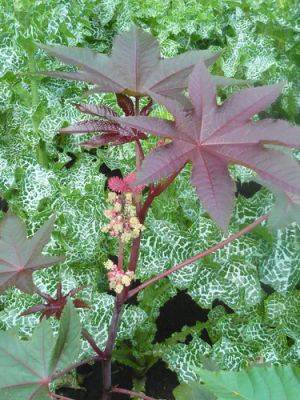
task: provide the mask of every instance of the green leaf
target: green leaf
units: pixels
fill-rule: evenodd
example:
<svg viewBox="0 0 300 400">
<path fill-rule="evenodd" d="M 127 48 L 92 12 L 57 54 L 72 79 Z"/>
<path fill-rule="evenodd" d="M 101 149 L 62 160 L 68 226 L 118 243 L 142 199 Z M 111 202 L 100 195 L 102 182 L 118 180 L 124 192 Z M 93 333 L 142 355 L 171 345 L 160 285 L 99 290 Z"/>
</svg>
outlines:
<svg viewBox="0 0 300 400">
<path fill-rule="evenodd" d="M 37 159 L 40 165 L 45 168 L 47 169 L 49 165 L 49 155 L 48 155 L 45 141 L 41 140 L 40 140 L 36 148 L 36 153 Z"/>
<path fill-rule="evenodd" d="M 35 331 L 30 341 L 27 342 L 19 340 L 8 331 L 0 334 L 0 374 L 1 378 L 0 389 L 0 400 L 28 399 L 41 400 L 48 399 L 48 385 L 46 382 L 51 372 L 49 367 L 51 356 L 51 352 L 54 342 L 49 321 L 43 321 Z"/>
<path fill-rule="evenodd" d="M 210 324 L 208 328 L 208 332 L 213 344 L 210 356 L 215 360 L 222 369 L 237 370 L 247 367 L 252 364 L 262 360 L 267 363 L 274 363 L 284 365 L 288 363 L 294 362 L 297 351 L 293 355 L 289 354 L 290 350 L 288 336 L 296 338 L 295 334 L 291 336 L 292 330 L 297 322 L 296 314 L 297 302 L 293 301 L 294 305 L 291 305 L 290 316 L 285 318 L 291 323 L 283 329 L 281 321 L 283 317 L 271 319 L 272 313 L 271 308 L 269 314 L 265 315 L 264 307 L 261 305 L 248 309 L 242 308 L 238 310 L 233 314 L 222 314 L 225 310 L 220 306 L 213 309 L 209 314 L 209 318 Z M 277 305 L 280 309 L 277 314 L 284 314 L 287 309 L 283 301 L 275 298 L 272 304 Z M 266 303 L 266 310 L 269 304 Z"/>
<path fill-rule="evenodd" d="M 269 222 L 270 227 L 274 229 L 283 228 L 288 225 L 295 222 L 300 225 L 300 197 L 290 193 L 282 193 L 278 192 L 277 194 L 275 203 L 270 215 Z"/>
<path fill-rule="evenodd" d="M 279 190 L 268 182 L 255 178 L 257 182 L 267 187 L 274 194 L 275 198 L 275 202 L 270 212 L 268 223 L 269 227 L 273 230 L 280 229 L 284 228 L 294 222 L 300 225 L 300 196 L 293 193 L 285 192 Z"/>
<path fill-rule="evenodd" d="M 62 316 L 60 332 L 56 342 L 53 336 L 51 326 L 49 320 L 44 320 L 36 329 L 30 340 L 26 341 L 20 340 L 10 331 L 0 333 L 0 400 L 49 400 L 49 383 L 53 380 L 53 376 L 61 367 L 69 367 L 78 353 L 80 342 L 80 324 L 72 303 L 70 301 L 65 308 L 65 311 Z"/>
<path fill-rule="evenodd" d="M 93 337 L 98 345 L 101 349 L 105 348 L 110 323 L 113 313 L 115 298 L 114 296 L 104 293 L 93 292 L 91 299 L 91 306 L 85 317 L 84 325 L 87 330 Z M 132 339 L 135 332 L 140 326 L 146 322 L 147 318 L 147 314 L 140 307 L 129 305 L 124 308 L 118 332 L 117 341 L 125 339 Z M 91 349 L 87 342 L 83 342 L 83 351 L 86 353 L 91 351 Z"/>
<path fill-rule="evenodd" d="M 208 371 L 203 369 L 199 370 L 199 376 L 207 388 L 218 397 L 218 400 L 235 400 L 239 399 L 244 400 L 298 400 L 300 391 L 300 368 L 289 366 L 282 367 L 276 366 L 269 367 L 265 366 L 260 366 L 238 372 L 221 371 L 215 372 Z"/>
<path fill-rule="evenodd" d="M 199 267 L 199 270 L 188 290 L 188 292 L 194 300 L 202 306 L 206 307 L 210 307 L 214 299 L 218 298 L 223 301 L 232 308 L 236 308 L 242 305 L 248 307 L 259 303 L 262 299 L 262 291 L 260 285 L 257 269 L 255 265 L 245 258 L 241 257 L 238 261 L 232 257 L 227 261 L 218 263 L 206 262 L 203 266 Z"/>
<path fill-rule="evenodd" d="M 249 360 L 255 359 L 255 350 L 251 344 L 246 343 L 241 340 L 240 341 L 227 338 L 225 332 L 223 332 L 224 335 L 213 345 L 211 353 L 213 359 L 217 362 L 220 367 L 224 369 L 237 370 L 243 367 L 248 366 Z"/>
<path fill-rule="evenodd" d="M 68 299 L 68 304 L 64 308 L 62 315 L 57 340 L 53 352 L 51 360 L 51 370 L 58 370 L 66 368 L 70 363 L 76 359 L 80 351 L 81 343 L 81 325 L 79 316 L 75 308 L 71 299 Z"/>
<path fill-rule="evenodd" d="M 276 292 L 269 296 L 264 302 L 266 317 L 267 320 L 271 325 L 280 327 L 288 336 L 296 340 L 300 340 L 300 290 L 296 291 L 297 290 L 286 293 L 288 294 L 281 294 Z"/>
<path fill-rule="evenodd" d="M 34 52 L 36 48 L 36 47 L 32 39 L 26 38 L 22 36 L 21 35 L 18 39 L 19 44 L 25 49 L 28 54 L 32 55 Z"/>
<path fill-rule="evenodd" d="M 182 384 L 177 387 L 173 392 L 174 395 L 176 400 L 214 400 L 217 398 L 216 397 L 205 389 L 202 384 L 196 382 L 192 382 L 188 384 Z"/>
<path fill-rule="evenodd" d="M 177 373 L 180 382 L 187 382 L 195 380 L 197 377 L 197 369 L 203 365 L 203 356 L 209 354 L 210 350 L 210 346 L 205 342 L 196 334 L 194 334 L 192 340 L 189 344 L 182 343 L 172 344 L 157 344 L 154 353 L 158 355 L 167 363 L 169 368 Z"/>
<path fill-rule="evenodd" d="M 271 286 L 280 293 L 285 293 L 295 288 L 300 280 L 300 267 L 299 269 L 300 261 L 300 229 L 298 225 L 293 224 L 286 228 L 277 231 L 276 236 L 276 240 L 267 258 L 263 260 L 259 267 L 261 281 Z"/>
</svg>

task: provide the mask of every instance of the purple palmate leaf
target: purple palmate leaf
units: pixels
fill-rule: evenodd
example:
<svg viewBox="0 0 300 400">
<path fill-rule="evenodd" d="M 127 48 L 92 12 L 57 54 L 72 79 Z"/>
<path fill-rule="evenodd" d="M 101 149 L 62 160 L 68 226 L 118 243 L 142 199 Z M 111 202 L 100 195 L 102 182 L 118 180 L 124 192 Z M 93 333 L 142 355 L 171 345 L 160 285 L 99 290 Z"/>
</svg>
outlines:
<svg viewBox="0 0 300 400">
<path fill-rule="evenodd" d="M 282 88 L 282 84 L 246 89 L 234 95 L 221 106 L 216 105 L 216 88 L 204 64 L 200 62 L 194 69 L 189 80 L 189 95 L 193 106 L 193 110 L 187 111 L 177 102 L 163 96 L 155 94 L 150 95 L 158 102 L 166 106 L 169 111 L 174 115 L 176 121 L 169 121 L 141 116 L 115 119 L 134 128 L 172 139 L 171 143 L 161 146 L 150 153 L 145 159 L 137 177 L 136 185 L 146 184 L 170 175 L 179 170 L 186 162 L 192 162 L 193 166 L 191 181 L 196 187 L 199 197 L 206 209 L 223 230 L 227 228 L 233 207 L 234 197 L 234 187 L 228 172 L 228 165 L 233 164 L 239 164 L 252 169 L 258 173 L 260 177 L 283 191 L 300 194 L 300 168 L 297 162 L 287 155 L 264 146 L 266 144 L 273 144 L 294 147 L 300 147 L 300 129 L 281 120 L 276 121 L 268 119 L 254 122 L 250 119 L 253 115 L 263 110 L 279 96 Z"/>
<path fill-rule="evenodd" d="M 2 220 L 0 226 L 0 292 L 5 290 L 7 287 L 14 286 L 25 292 L 32 293 L 35 288 L 32 278 L 33 271 L 48 267 L 64 260 L 64 257 L 52 256 L 46 256 L 41 254 L 43 248 L 50 239 L 55 217 L 51 217 L 31 238 L 27 238 L 26 232 L 26 228 L 21 219 L 16 216 L 9 213 Z"/>
<path fill-rule="evenodd" d="M 81 134 L 97 132 L 102 134 L 95 136 L 91 139 L 81 143 L 82 146 L 86 148 L 95 148 L 107 145 L 120 145 L 138 140 L 142 140 L 148 137 L 142 132 L 124 125 L 117 121 L 118 115 L 114 110 L 107 106 L 103 105 L 81 104 L 75 104 L 76 108 L 80 110 L 81 112 L 99 117 L 99 119 L 80 121 L 70 126 L 60 129 L 60 133 L 65 134 Z M 127 113 L 133 112 L 130 105 L 131 99 L 124 95 L 119 95 L 119 104 L 122 104 L 123 110 Z"/>
<path fill-rule="evenodd" d="M 75 104 L 76 108 L 83 113 L 84 113 L 104 118 L 109 119 L 114 116 L 118 116 L 118 115 L 112 108 L 105 105 L 83 104 Z"/>
<path fill-rule="evenodd" d="M 104 105 L 82 104 L 75 104 L 76 108 L 83 113 L 99 117 L 99 119 L 94 120 L 90 120 L 80 121 L 70 126 L 61 129 L 60 132 L 64 134 L 79 134 L 95 132 L 107 132 L 122 135 L 135 135 L 135 131 L 127 126 L 123 126 L 118 122 L 114 122 L 115 117 L 118 117 L 118 115 L 113 109 L 109 107 Z"/>
<path fill-rule="evenodd" d="M 84 121 L 79 121 L 74 124 L 64 128 L 60 129 L 60 133 L 67 134 L 80 134 L 96 132 L 109 132 L 111 133 L 128 135 L 133 131 L 129 128 L 122 129 L 118 123 L 114 123 L 109 121 L 97 120 L 86 120 Z"/>
<path fill-rule="evenodd" d="M 188 77 L 196 63 L 202 60 L 209 67 L 220 55 L 207 50 L 193 50 L 168 59 L 163 59 L 160 55 L 159 45 L 156 39 L 150 34 L 137 27 L 133 27 L 130 31 L 122 33 L 114 38 L 111 56 L 104 55 L 88 49 L 75 47 L 38 45 L 49 54 L 58 58 L 64 63 L 77 66 L 81 71 L 75 72 L 41 72 L 49 76 L 89 82 L 97 86 L 94 91 L 122 93 L 135 96 L 146 96 L 151 92 L 178 99 L 185 99 L 181 95 L 182 91 L 187 88 Z M 216 83 L 222 85 L 241 83 L 241 81 L 229 80 L 223 77 L 216 77 Z"/>
<path fill-rule="evenodd" d="M 63 311 L 67 303 L 68 299 L 73 297 L 84 288 L 82 287 L 76 288 L 63 295 L 62 290 L 62 284 L 58 282 L 57 286 L 56 295 L 53 297 L 47 294 L 43 293 L 39 291 L 39 295 L 45 300 L 45 303 L 36 305 L 29 308 L 19 315 L 24 316 L 29 315 L 35 313 L 41 313 L 41 321 L 45 316 L 47 319 L 53 316 L 59 320 Z M 89 308 L 88 304 L 82 300 L 77 298 L 72 300 L 75 308 Z"/>
<path fill-rule="evenodd" d="M 101 135 L 96 136 L 89 140 L 82 142 L 81 145 L 82 147 L 90 149 L 108 145 L 113 146 L 117 146 L 135 141 L 137 138 L 137 136 L 133 137 L 134 136 L 124 136 L 120 134 L 110 133 L 109 132 Z M 139 138 L 142 139 L 142 137 Z"/>
<path fill-rule="evenodd" d="M 117 146 L 127 143 L 133 142 L 137 140 L 142 140 L 148 137 L 142 132 L 119 123 L 120 122 L 113 122 L 117 114 L 107 106 L 95 106 L 88 104 L 83 105 L 76 105 L 77 108 L 82 111 L 94 115 L 99 115 L 99 117 L 104 119 L 96 119 L 76 122 L 76 123 L 65 128 L 60 129 L 60 133 L 65 134 L 81 134 L 97 132 L 102 134 L 92 137 L 92 138 L 81 143 L 81 146 L 89 149 L 104 146 L 106 145 Z"/>
</svg>

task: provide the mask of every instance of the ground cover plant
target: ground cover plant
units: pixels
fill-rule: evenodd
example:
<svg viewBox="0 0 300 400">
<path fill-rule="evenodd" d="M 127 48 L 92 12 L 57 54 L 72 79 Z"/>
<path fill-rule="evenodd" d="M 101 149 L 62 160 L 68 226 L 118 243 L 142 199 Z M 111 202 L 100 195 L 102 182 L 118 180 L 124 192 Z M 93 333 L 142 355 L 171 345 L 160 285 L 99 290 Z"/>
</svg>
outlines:
<svg viewBox="0 0 300 400">
<path fill-rule="evenodd" d="M 201 59 L 208 65 L 217 58 L 216 50 L 189 53 L 164 63 L 159 59 L 154 39 L 138 29 L 133 28 L 117 40 L 123 58 L 120 64 L 112 60 L 118 49 L 112 50 L 112 57 L 95 56 L 87 50 L 87 56 L 69 54 L 66 48 L 43 47 L 48 51 L 79 67 L 58 72 L 49 73 L 49 61 L 38 68 L 45 74 L 82 79 L 96 84 L 96 90 L 120 91 L 117 95 L 109 95 L 105 98 L 92 94 L 88 102 L 78 96 L 84 87 L 70 86 L 64 95 L 65 123 L 59 118 L 57 127 L 63 133 L 54 139 L 40 135 L 45 111 L 50 105 L 37 99 L 31 120 L 36 130 L 28 134 L 28 127 L 22 127 L 32 142 L 26 149 L 39 161 L 34 164 L 28 155 L 18 162 L 14 180 L 4 180 L 2 207 L 4 214 L 8 207 L 26 220 L 30 214 L 29 235 L 36 234 L 28 241 L 23 222 L 11 213 L 3 218 L 1 235 L 3 250 L 1 325 L 4 330 L 14 326 L 19 337 L 12 342 L 12 348 L 18 347 L 25 355 L 24 339 L 30 337 L 28 348 L 38 349 L 38 337 L 54 343 L 66 360 L 60 363 L 55 349 L 45 353 L 44 374 L 33 375 L 14 372 L 4 384 L 8 386 L 16 382 L 15 375 L 27 378 L 30 384 L 17 396 L 47 398 L 47 384 L 54 380 L 56 388 L 67 383 L 61 377 L 66 371 L 68 380 L 75 378 L 69 372 L 86 360 L 101 360 L 105 371 L 109 371 L 112 341 L 117 340 L 112 359 L 134 370 L 132 388 L 113 388 L 122 396 L 146 390 L 145 375 L 160 358 L 177 374 L 179 382 L 205 381 L 203 370 L 208 357 L 224 370 L 239 370 L 261 362 L 285 365 L 299 363 L 299 297 L 297 286 L 299 279 L 299 228 L 293 221 L 299 220 L 299 167 L 293 159 L 297 154 L 281 147 L 299 147 L 299 130 L 285 121 L 275 121 L 261 112 L 280 95 L 281 85 L 251 88 L 252 82 L 225 80 L 210 74 Z M 202 309 L 210 309 L 206 320 L 180 327 L 172 336 L 158 340 L 157 321 L 162 306 L 179 292 L 185 291 Z M 230 165 L 245 165 L 257 173 L 264 187 L 249 199 L 238 195 L 234 206 L 234 180 L 254 179 L 251 170 Z M 21 153 L 24 146 L 10 130 L 3 154 L 7 171 L 13 162 L 16 139 Z M 43 78 L 55 93 L 60 82 L 31 73 L 27 78 L 33 94 Z M 230 88 L 214 93 L 215 84 L 247 84 L 248 88 L 231 96 L 221 105 Z M 6 75 L 3 80 L 14 79 L 13 88 L 26 99 L 28 86 L 18 83 L 13 75 Z M 51 256 L 41 256 L 42 247 L 49 241 L 53 219 L 46 221 L 56 211 L 56 227 L 46 251 Z M 111 396 L 108 372 L 96 398 Z M 58 333 L 56 345 L 50 337 L 50 326 L 44 323 L 35 331 L 41 317 L 48 317 L 53 330 Z M 132 61 L 137 48 L 141 49 L 143 75 Z M 119 308 L 126 299 L 117 337 L 113 322 L 117 323 Z M 35 51 L 33 40 L 22 42 L 32 58 Z M 68 330 L 74 331 L 73 348 L 69 348 Z M 83 329 L 75 316 L 72 302 L 78 309 Z M 37 184 L 30 194 L 26 188 L 31 180 Z M 77 133 L 97 133 L 96 137 L 85 136 L 83 140 Z M 94 56 L 92 67 L 81 63 Z M 11 258 L 13 247 L 22 257 Z M 39 372 L 42 365 L 38 363 L 31 370 Z M 78 123 L 81 112 L 89 117 Z M 6 397 L 16 395 L 13 387 L 11 393 L 3 392 Z M 141 239 L 140 255 L 137 260 L 140 235 Z M 57 262 L 62 262 L 58 267 L 47 267 Z M 8 365 L 6 353 L 2 367 Z M 266 218 L 274 231 L 267 229 Z M 35 295 L 21 294 L 25 292 L 36 291 Z M 29 209 L 23 206 L 31 199 Z M 153 71 L 146 66 L 149 59 Z M 169 113 L 156 105 L 164 105 Z M 53 397 L 55 387 L 49 386 Z M 76 326 L 70 327 L 71 318 Z"/>
</svg>

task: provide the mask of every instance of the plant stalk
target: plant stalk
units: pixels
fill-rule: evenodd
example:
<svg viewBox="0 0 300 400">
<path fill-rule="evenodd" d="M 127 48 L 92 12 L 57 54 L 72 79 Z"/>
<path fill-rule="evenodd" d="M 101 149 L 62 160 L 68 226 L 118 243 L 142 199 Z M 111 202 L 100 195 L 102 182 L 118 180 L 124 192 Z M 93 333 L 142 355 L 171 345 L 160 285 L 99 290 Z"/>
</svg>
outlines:
<svg viewBox="0 0 300 400">
<path fill-rule="evenodd" d="M 129 390 L 121 388 L 115 387 L 113 387 L 111 391 L 113 393 L 117 393 L 121 394 L 128 395 L 131 397 L 137 397 L 143 400 L 157 400 L 144 394 L 140 392 L 136 392 Z"/>
<path fill-rule="evenodd" d="M 110 400 L 111 398 L 112 376 L 111 377 L 112 363 L 112 353 L 114 348 L 121 316 L 124 302 L 126 301 L 125 290 L 121 294 L 117 295 L 115 302 L 115 306 L 109 330 L 108 337 L 104 353 L 106 358 L 102 362 L 102 368 L 103 390 L 101 400 Z"/>
<path fill-rule="evenodd" d="M 128 298 L 129 288 L 124 288 L 122 292 L 116 298 L 114 310 L 110 325 L 106 347 L 104 353 L 105 359 L 102 359 L 102 376 L 103 388 L 101 400 L 111 400 L 112 388 L 111 368 L 112 360 L 112 353 L 114 348 L 123 308 L 124 303 L 126 302 Z M 148 211 L 154 199 L 166 189 L 173 181 L 180 171 L 177 172 L 177 173 L 166 179 L 164 183 L 160 184 L 155 187 L 151 186 L 149 194 L 144 204 L 141 203 L 141 197 L 139 193 L 135 198 L 135 203 L 138 217 L 141 223 L 144 222 Z M 128 265 L 128 270 L 135 271 L 137 266 L 139 255 L 141 239 L 141 234 L 138 238 L 134 239 L 132 243 L 130 257 Z M 136 156 L 136 168 L 139 169 L 144 158 L 143 150 L 140 142 L 138 139 L 135 144 Z M 119 246 L 119 261 L 118 265 L 123 264 L 124 250 L 123 246 L 120 241 Z M 135 97 L 135 115 L 139 115 L 139 98 Z M 148 400 L 156 400 L 141 394 L 145 397 L 139 397 Z M 134 393 L 129 391 L 127 394 Z"/>
<path fill-rule="evenodd" d="M 92 336 L 91 336 L 87 330 L 83 329 L 82 330 L 82 335 L 87 341 L 90 345 L 91 347 L 99 357 L 99 359 L 105 359 L 105 353 L 102 351 L 100 349 L 97 345 L 95 341 Z"/>
<path fill-rule="evenodd" d="M 203 258 L 208 255 L 222 248 L 231 242 L 235 240 L 254 229 L 257 226 L 268 219 L 268 215 L 263 215 L 255 221 L 242 229 L 238 232 L 230 236 L 226 239 L 220 242 L 208 249 L 186 260 L 181 263 L 176 265 L 160 274 L 146 281 L 134 289 L 130 290 L 128 294 L 127 299 L 135 295 L 150 285 L 164 278 L 188 265 L 193 263 L 198 260 Z"/>
</svg>

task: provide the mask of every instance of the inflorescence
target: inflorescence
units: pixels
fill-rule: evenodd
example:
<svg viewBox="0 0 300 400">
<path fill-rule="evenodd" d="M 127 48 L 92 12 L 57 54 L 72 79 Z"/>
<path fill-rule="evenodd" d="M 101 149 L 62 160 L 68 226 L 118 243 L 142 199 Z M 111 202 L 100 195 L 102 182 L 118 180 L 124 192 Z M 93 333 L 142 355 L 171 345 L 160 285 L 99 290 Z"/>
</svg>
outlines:
<svg viewBox="0 0 300 400">
<path fill-rule="evenodd" d="M 110 260 L 108 260 L 104 265 L 107 270 L 109 271 L 107 275 L 108 275 L 109 285 L 110 289 L 114 290 L 115 292 L 119 294 L 123 291 L 124 287 L 129 287 L 131 283 L 134 278 L 134 272 L 132 271 L 127 271 L 125 272 Z"/>
<path fill-rule="evenodd" d="M 109 180 L 108 185 L 111 190 L 108 194 L 108 202 L 111 206 L 104 211 L 104 215 L 110 220 L 108 224 L 101 228 L 102 232 L 108 233 L 113 237 L 118 238 L 123 245 L 136 238 L 138 238 L 142 230 L 144 230 L 144 225 L 140 223 L 137 214 L 136 207 L 134 201 L 134 196 L 139 194 L 144 187 L 138 187 L 132 188 L 131 185 L 135 178 L 135 174 L 131 174 L 123 179 L 118 177 L 114 177 Z M 134 271 L 125 271 L 109 260 L 105 263 L 105 268 L 109 271 L 107 275 L 108 275 L 109 284 L 111 289 L 115 290 L 116 293 L 121 293 L 124 287 L 128 287 L 134 278 Z"/>
</svg>

